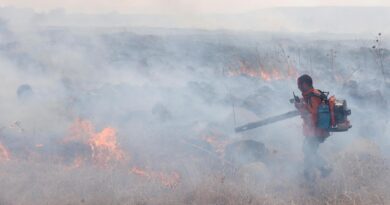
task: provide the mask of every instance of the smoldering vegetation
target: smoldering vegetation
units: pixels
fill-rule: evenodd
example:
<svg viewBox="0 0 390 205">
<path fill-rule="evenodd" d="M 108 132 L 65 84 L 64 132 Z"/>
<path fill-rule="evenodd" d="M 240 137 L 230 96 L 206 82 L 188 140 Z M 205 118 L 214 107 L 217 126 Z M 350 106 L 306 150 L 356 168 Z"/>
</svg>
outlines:
<svg viewBox="0 0 390 205">
<path fill-rule="evenodd" d="M 389 204 L 389 145 L 388 100 L 390 96 L 389 72 L 390 54 L 385 34 L 373 35 L 373 39 L 346 39 L 318 40 L 315 35 L 306 35 L 194 30 L 109 28 L 83 27 L 37 27 L 26 24 L 22 30 L 3 18 L 0 25 L 0 73 L 1 79 L 0 100 L 0 143 L 0 204 L 262 204 Z M 347 99 L 352 112 L 351 120 L 353 127 L 349 132 L 333 134 L 319 149 L 334 170 L 327 178 L 317 178 L 315 185 L 306 183 L 302 175 L 303 168 L 301 120 L 296 118 L 239 134 L 234 133 L 234 127 L 239 125 L 295 109 L 288 101 L 297 90 L 295 80 L 297 76 L 304 73 L 312 74 L 317 88 L 328 91 L 338 97 Z"/>
</svg>

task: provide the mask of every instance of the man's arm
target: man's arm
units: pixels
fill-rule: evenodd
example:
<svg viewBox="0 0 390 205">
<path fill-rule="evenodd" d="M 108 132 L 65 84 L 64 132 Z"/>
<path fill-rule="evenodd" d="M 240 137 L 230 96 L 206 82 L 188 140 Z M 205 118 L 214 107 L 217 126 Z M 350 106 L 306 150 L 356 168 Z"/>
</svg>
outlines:
<svg viewBox="0 0 390 205">
<path fill-rule="evenodd" d="M 319 106 L 322 102 L 320 98 L 318 97 L 313 96 L 312 98 L 311 96 L 311 105 L 308 106 L 309 112 L 311 113 L 312 121 L 313 125 L 316 126 L 317 124 L 318 108 Z"/>
</svg>

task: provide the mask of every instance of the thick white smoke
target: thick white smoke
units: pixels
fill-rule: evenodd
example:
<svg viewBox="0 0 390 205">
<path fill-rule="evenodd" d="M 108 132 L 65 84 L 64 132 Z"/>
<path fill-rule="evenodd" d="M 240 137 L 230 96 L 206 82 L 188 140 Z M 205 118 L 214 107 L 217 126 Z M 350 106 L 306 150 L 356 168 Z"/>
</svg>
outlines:
<svg viewBox="0 0 390 205">
<path fill-rule="evenodd" d="M 0 87 L 0 143 L 0 172 L 1 186 L 0 203 L 9 204 L 249 204 L 272 204 L 295 203 L 302 204 L 351 203 L 356 199 L 361 204 L 387 202 L 385 185 L 390 177 L 384 171 L 388 165 L 389 130 L 387 100 L 390 95 L 388 77 L 389 54 L 387 40 L 380 37 L 382 57 L 375 56 L 375 39 L 347 40 L 316 40 L 315 36 L 310 37 L 282 34 L 219 31 L 77 27 L 37 27 L 34 22 L 42 20 L 36 13 L 26 22 L 15 22 L 15 16 L 3 14 L 0 25 Z M 330 177 L 320 180 L 315 188 L 304 186 L 302 175 L 302 146 L 301 119 L 298 117 L 240 134 L 233 133 L 235 126 L 292 110 L 294 106 L 289 103 L 293 91 L 297 94 L 296 77 L 304 72 L 313 76 L 315 87 L 347 100 L 352 111 L 351 120 L 353 127 L 349 132 L 333 134 L 320 148 L 320 152 L 335 169 Z M 87 141 L 109 132 L 115 130 L 116 143 L 110 144 L 126 155 L 113 164 L 95 165 L 105 153 L 98 150 L 99 143 Z M 88 128 L 83 128 L 83 138 L 69 142 L 75 122 L 82 122 Z M 386 78 L 382 76 L 379 60 L 383 61 Z M 231 148 L 244 140 L 249 143 Z M 254 151 L 255 159 L 248 157 Z M 232 148 L 233 155 L 225 150 Z M 366 192 L 370 187 L 375 193 Z"/>
</svg>

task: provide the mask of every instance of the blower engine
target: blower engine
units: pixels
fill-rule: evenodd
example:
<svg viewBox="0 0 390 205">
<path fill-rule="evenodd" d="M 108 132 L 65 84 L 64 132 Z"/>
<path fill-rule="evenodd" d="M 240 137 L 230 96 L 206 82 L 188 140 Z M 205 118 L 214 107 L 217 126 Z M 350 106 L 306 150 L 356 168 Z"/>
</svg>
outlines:
<svg viewBox="0 0 390 205">
<path fill-rule="evenodd" d="M 330 123 L 328 127 L 329 131 L 334 132 L 339 132 L 348 131 L 352 126 L 349 121 L 347 116 L 351 115 L 351 111 L 352 110 L 348 109 L 346 100 L 342 99 L 337 99 L 333 96 L 329 98 L 328 102 L 330 119 Z M 320 117 L 321 113 L 320 115 L 319 113 L 319 119 Z"/>
</svg>

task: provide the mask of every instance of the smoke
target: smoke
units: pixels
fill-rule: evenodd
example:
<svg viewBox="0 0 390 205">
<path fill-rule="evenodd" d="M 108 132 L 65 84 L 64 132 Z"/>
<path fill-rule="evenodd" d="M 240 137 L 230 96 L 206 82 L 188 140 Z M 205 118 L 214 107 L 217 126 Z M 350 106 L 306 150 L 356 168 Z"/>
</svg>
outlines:
<svg viewBox="0 0 390 205">
<path fill-rule="evenodd" d="M 317 40 L 313 37 L 299 37 L 280 34 L 216 31 L 80 27 L 48 27 L 35 25 L 36 16 L 29 21 L 15 23 L 16 16 L 4 16 L 0 22 L 0 73 L 2 77 L 0 93 L 0 120 L 1 126 L 0 169 L 1 187 L 0 202 L 6 204 L 85 204 L 256 204 L 260 201 L 279 204 L 285 203 L 314 204 L 321 201 L 331 203 L 351 202 L 360 196 L 359 203 L 364 204 L 387 200 L 385 184 L 390 177 L 386 173 L 389 140 L 385 137 L 389 134 L 387 99 L 390 95 L 388 82 L 384 82 L 371 46 L 375 39 L 355 40 Z M 295 118 L 239 134 L 234 133 L 235 126 L 292 110 L 294 106 L 288 103 L 293 91 L 298 92 L 295 80 L 297 76 L 306 72 L 314 77 L 315 87 L 347 100 L 352 111 L 351 121 L 354 127 L 346 133 L 335 133 L 321 145 L 320 152 L 335 169 L 329 178 L 321 179 L 316 187 L 305 187 L 303 177 L 301 119 Z M 383 39 L 384 65 L 388 68 L 388 42 Z M 367 193 L 365 188 L 372 188 L 375 193 Z"/>
</svg>

